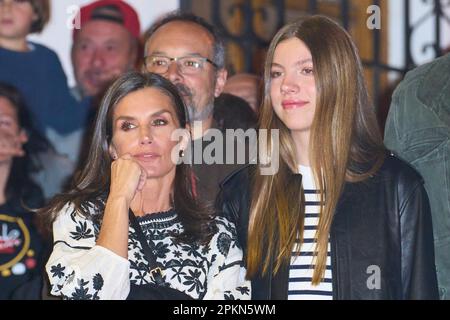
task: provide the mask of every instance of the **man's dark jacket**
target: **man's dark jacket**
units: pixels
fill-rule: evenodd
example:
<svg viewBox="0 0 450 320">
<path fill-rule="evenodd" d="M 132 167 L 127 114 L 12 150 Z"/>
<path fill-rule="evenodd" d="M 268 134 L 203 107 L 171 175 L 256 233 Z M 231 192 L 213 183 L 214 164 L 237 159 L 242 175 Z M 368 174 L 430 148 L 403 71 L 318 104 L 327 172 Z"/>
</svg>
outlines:
<svg viewBox="0 0 450 320">
<path fill-rule="evenodd" d="M 346 183 L 335 212 L 330 233 L 333 299 L 438 299 L 431 217 L 428 199 L 421 177 L 408 165 L 392 155 L 388 155 L 379 171 L 372 177 L 362 182 Z M 222 189 L 217 203 L 225 216 L 236 223 L 239 241 L 246 252 L 250 199 L 250 178 L 257 170 L 255 166 L 248 166 L 229 176 L 222 184 Z M 266 275 L 259 274 L 252 279 L 252 298 L 264 300 L 275 299 L 287 299 L 288 289 L 289 266 L 285 264 L 276 275 L 272 276 L 271 267 Z M 292 179 L 301 179 L 301 174 L 293 174 Z"/>
</svg>

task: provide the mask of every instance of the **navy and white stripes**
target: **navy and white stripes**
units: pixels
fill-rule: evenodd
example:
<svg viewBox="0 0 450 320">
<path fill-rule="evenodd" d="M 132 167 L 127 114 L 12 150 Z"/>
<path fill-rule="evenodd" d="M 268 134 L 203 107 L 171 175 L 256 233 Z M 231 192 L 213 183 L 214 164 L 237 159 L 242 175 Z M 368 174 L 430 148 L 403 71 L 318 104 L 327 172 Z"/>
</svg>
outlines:
<svg viewBox="0 0 450 320">
<path fill-rule="evenodd" d="M 319 205 L 320 197 L 316 189 L 311 169 L 309 167 L 300 166 L 299 171 L 303 176 L 302 181 L 305 194 L 305 218 L 303 240 L 300 250 L 300 255 L 292 253 L 289 275 L 288 300 L 332 300 L 332 277 L 331 268 L 330 245 L 328 243 L 328 250 L 327 263 L 324 280 L 319 285 L 315 286 L 311 284 L 313 273 L 313 268 L 312 263 L 315 244 L 314 236 L 317 229 L 320 208 Z"/>
</svg>

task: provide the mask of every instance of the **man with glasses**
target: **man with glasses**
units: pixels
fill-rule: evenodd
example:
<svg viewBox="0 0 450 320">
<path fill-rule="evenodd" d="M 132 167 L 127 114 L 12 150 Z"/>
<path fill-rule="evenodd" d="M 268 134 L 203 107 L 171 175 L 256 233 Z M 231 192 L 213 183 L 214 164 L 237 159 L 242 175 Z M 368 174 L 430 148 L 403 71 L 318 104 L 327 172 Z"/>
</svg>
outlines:
<svg viewBox="0 0 450 320">
<path fill-rule="evenodd" d="M 193 15 L 173 13 L 156 23 L 149 31 L 145 47 L 145 66 L 147 71 L 161 74 L 175 84 L 182 95 L 188 109 L 191 123 L 195 121 L 202 121 L 203 132 L 211 127 L 213 119 L 214 98 L 220 95 L 226 81 L 227 73 L 224 65 L 225 55 L 223 42 L 215 29 L 204 20 Z M 192 137 L 195 139 L 200 137 Z"/>
<path fill-rule="evenodd" d="M 218 128 L 213 118 L 214 100 L 221 94 L 227 78 L 227 72 L 225 68 L 225 53 L 223 41 L 215 28 L 201 18 L 193 15 L 174 12 L 154 24 L 146 34 L 145 53 L 145 71 L 157 73 L 168 79 L 177 87 L 183 98 L 188 110 L 191 127 L 201 124 L 202 130 L 191 130 L 195 154 L 197 145 L 201 144 L 201 150 L 205 150 L 214 140 L 210 135 L 210 128 Z M 220 182 L 230 173 L 238 168 L 238 164 L 226 164 L 226 146 L 227 142 L 224 136 L 222 162 L 209 164 L 204 161 L 200 164 L 194 162 L 193 167 L 195 174 L 195 191 L 202 200 L 215 201 L 219 188 Z"/>
</svg>

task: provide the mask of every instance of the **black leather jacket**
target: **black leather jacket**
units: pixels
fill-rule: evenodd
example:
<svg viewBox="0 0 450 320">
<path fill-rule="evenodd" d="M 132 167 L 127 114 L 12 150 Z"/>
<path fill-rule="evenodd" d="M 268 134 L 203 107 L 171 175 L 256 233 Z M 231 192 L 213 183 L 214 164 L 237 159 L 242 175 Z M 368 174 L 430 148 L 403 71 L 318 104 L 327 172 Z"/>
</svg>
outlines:
<svg viewBox="0 0 450 320">
<path fill-rule="evenodd" d="M 434 257 L 433 236 L 430 210 L 427 195 L 421 178 L 409 165 L 389 154 L 377 174 L 363 182 L 353 183 L 346 183 L 334 216 L 330 233 L 333 291 L 333 299 L 438 299 L 438 293 Z M 218 204 L 226 217 L 236 222 L 239 240 L 245 252 L 246 248 L 250 198 L 249 178 L 254 166 L 248 166 L 229 176 L 222 184 L 222 190 L 218 200 Z M 252 298 L 265 300 L 274 299 L 287 299 L 289 266 L 285 265 L 274 277 L 271 271 L 263 277 L 261 273 L 252 280 Z M 380 286 L 373 286 L 374 267 L 380 271 Z"/>
</svg>

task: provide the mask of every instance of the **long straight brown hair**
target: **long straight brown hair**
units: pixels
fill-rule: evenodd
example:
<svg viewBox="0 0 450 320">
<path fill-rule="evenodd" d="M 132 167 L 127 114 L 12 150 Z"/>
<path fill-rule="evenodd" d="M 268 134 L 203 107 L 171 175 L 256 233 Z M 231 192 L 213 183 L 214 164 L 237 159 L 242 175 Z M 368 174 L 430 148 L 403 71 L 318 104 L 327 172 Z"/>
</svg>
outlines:
<svg viewBox="0 0 450 320">
<path fill-rule="evenodd" d="M 271 273 L 276 274 L 282 264 L 289 264 L 293 249 L 299 254 L 300 246 L 303 241 L 304 217 L 304 198 L 301 181 L 294 173 L 298 172 L 296 158 L 296 148 L 289 130 L 273 111 L 270 94 L 271 80 L 271 67 L 275 50 L 280 42 L 295 37 L 302 41 L 309 49 L 312 56 L 316 90 L 316 109 L 311 129 L 309 149 L 310 162 L 316 184 L 320 192 L 320 210 L 318 226 L 315 237 L 316 243 L 315 247 L 313 284 L 319 284 L 323 278 L 326 262 L 330 230 L 335 210 L 345 182 L 354 182 L 364 180 L 377 171 L 383 162 L 385 151 L 374 108 L 370 102 L 364 80 L 361 63 L 356 49 L 348 33 L 335 22 L 324 16 L 305 17 L 282 28 L 272 40 L 266 57 L 264 79 L 264 98 L 261 108 L 260 129 L 279 129 L 280 167 L 275 175 L 254 175 L 253 182 L 248 241 L 247 271 L 250 278 L 260 270 L 266 275 L 273 260 L 274 266 Z M 269 159 L 273 160 L 270 151 L 273 143 L 278 143 L 268 138 Z M 301 240 L 294 248 L 297 236 Z"/>
<path fill-rule="evenodd" d="M 113 113 L 117 105 L 124 97 L 133 92 L 146 88 L 154 88 L 170 98 L 174 107 L 176 118 L 179 124 L 179 128 L 185 128 L 189 122 L 187 110 L 175 86 L 169 81 L 159 75 L 151 73 L 145 73 L 129 72 L 116 80 L 108 90 L 103 98 L 97 114 L 94 131 L 88 157 L 80 173 L 75 177 L 72 188 L 68 191 L 54 197 L 47 206 L 38 211 L 40 218 L 40 229 L 48 235 L 51 226 L 64 206 L 69 202 L 73 205 L 77 213 L 100 224 L 103 215 L 104 205 L 109 193 L 111 177 L 111 157 L 109 153 L 109 146 L 111 142 L 113 131 Z M 211 207 L 194 196 L 192 189 L 192 170 L 190 165 L 183 162 L 177 165 L 172 194 L 173 205 L 184 228 L 183 232 L 175 237 L 184 242 L 195 242 L 204 243 L 208 242 L 216 230 Z M 90 208 L 94 209 L 95 213 L 91 213 Z"/>
</svg>

